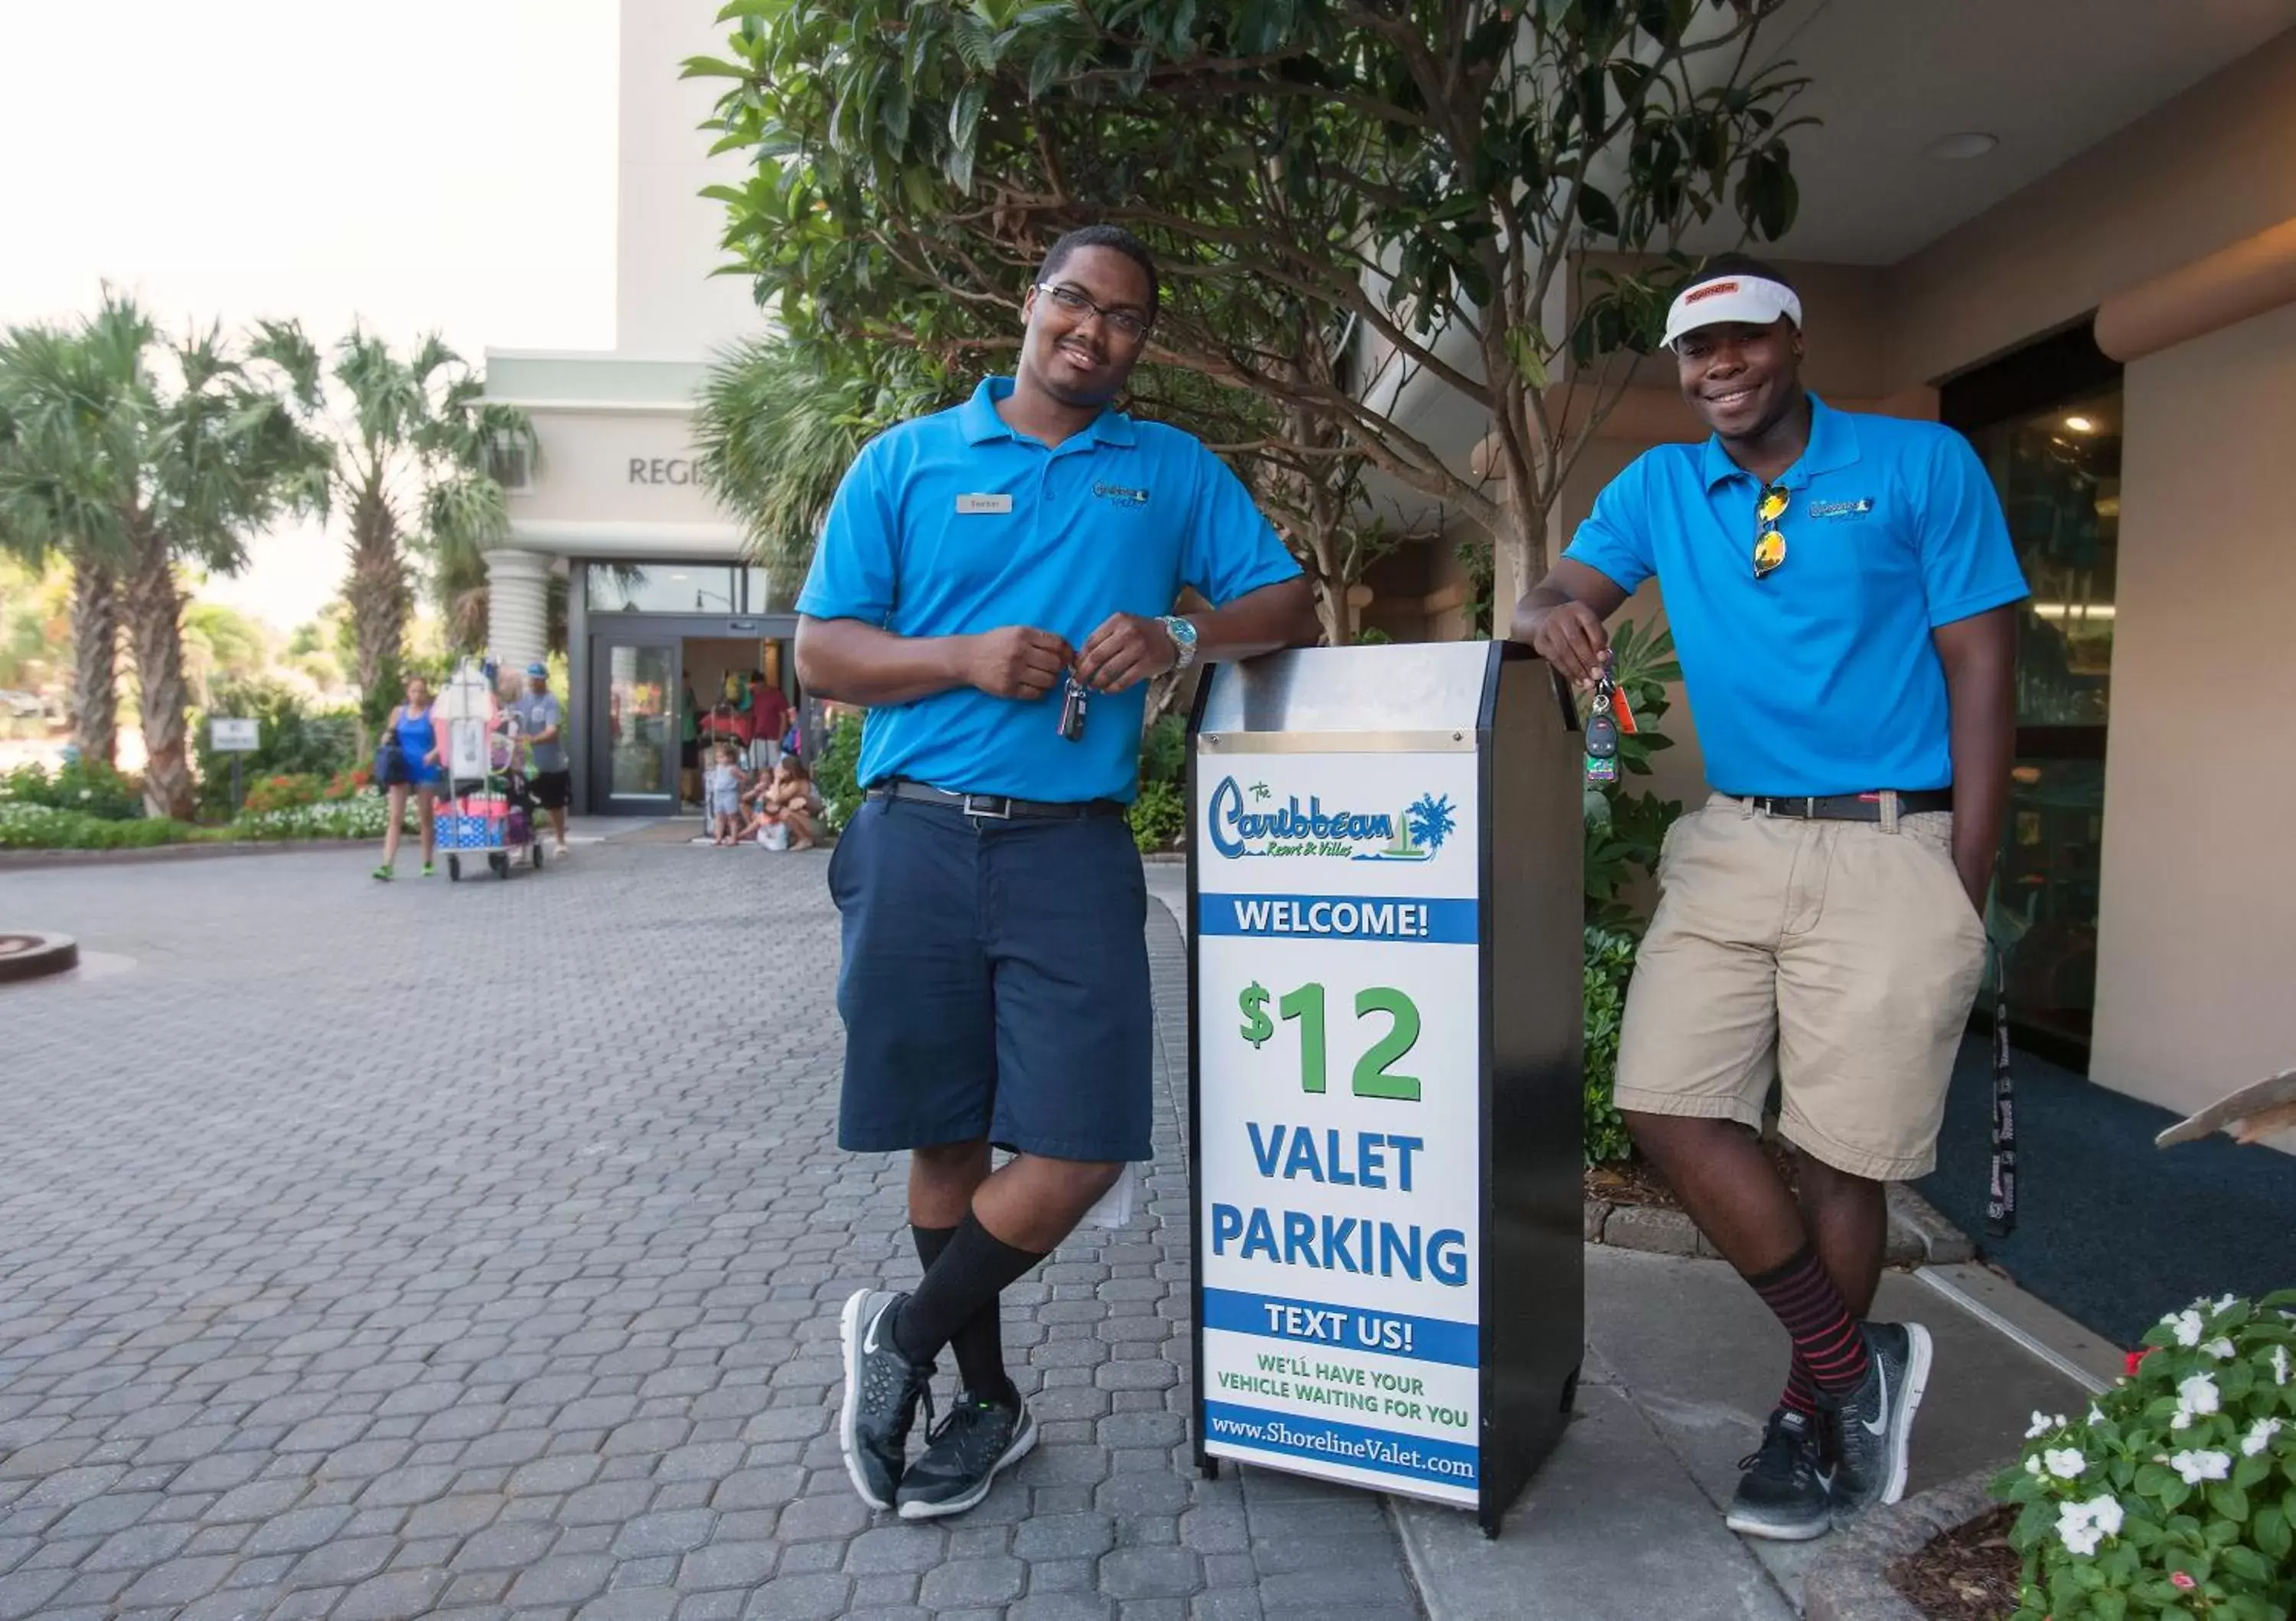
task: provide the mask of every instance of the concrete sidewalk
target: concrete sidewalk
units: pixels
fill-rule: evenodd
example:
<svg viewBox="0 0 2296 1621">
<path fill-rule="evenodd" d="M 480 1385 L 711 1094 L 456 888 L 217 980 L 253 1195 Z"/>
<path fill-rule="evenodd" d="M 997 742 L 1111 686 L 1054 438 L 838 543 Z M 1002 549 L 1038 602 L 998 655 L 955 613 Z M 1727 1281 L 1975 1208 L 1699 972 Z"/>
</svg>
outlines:
<svg viewBox="0 0 2296 1621">
<path fill-rule="evenodd" d="M 1573 1425 L 1507 1519 L 1500 1539 L 1487 1542 L 1466 1514 L 1399 1499 L 1392 1503 L 1430 1617 L 1644 1621 L 1654 1616 L 1781 1621 L 1800 1612 L 1802 1574 L 1828 1542 L 1788 1544 L 1741 1539 L 1721 1523 L 1741 1458 L 1754 1449 L 1784 1376 L 1786 1342 L 1759 1302 L 1724 1264 L 1595 1247 L 1587 1248 L 1587 1352 Z M 2033 1410 L 2075 1411 L 2088 1390 L 1926 1286 L 1916 1274 L 1884 1277 L 1878 1314 L 1929 1326 L 1938 1357 L 1915 1426 L 1911 1493 L 2011 1457 Z"/>
<path fill-rule="evenodd" d="M 1439 1621 L 1644 1621 L 1652 1617 L 1784 1621 L 1800 1613 L 1803 1573 L 1831 1539 L 1794 1545 L 1741 1539 L 1721 1519 L 1738 1476 L 1738 1461 L 1754 1449 L 1784 1377 L 1786 1340 L 1757 1298 L 1723 1263 L 1589 1245 L 1587 1257 L 1587 1346 L 1573 1424 L 1508 1517 L 1499 1539 L 1485 1540 L 1470 1514 L 1401 1497 L 1388 1500 L 1427 1614 Z M 2116 1371 L 2117 1352 L 1978 1267 L 1885 1275 L 1876 1314 L 1925 1323 L 1935 1339 L 1937 1361 L 1916 1425 L 1910 1494 L 2010 1458 L 2034 1410 L 2071 1411 Z M 1185 867 L 1150 863 L 1148 887 L 1185 927 Z"/>
</svg>

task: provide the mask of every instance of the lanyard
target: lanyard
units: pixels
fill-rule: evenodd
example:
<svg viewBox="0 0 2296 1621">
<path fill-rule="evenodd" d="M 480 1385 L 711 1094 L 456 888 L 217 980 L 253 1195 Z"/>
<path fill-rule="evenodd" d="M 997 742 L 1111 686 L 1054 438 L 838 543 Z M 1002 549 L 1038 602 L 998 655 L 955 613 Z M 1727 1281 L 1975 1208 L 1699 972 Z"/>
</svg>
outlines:
<svg viewBox="0 0 2296 1621">
<path fill-rule="evenodd" d="M 2005 953 L 1997 945 L 1990 949 L 1993 977 L 1991 1132 L 1991 1150 L 1988 1194 L 1987 1203 L 1987 1231 L 1991 1236 L 2006 1238 L 2016 1226 L 2018 1158 L 2009 1051 L 2009 1036 L 2005 990 Z"/>
</svg>

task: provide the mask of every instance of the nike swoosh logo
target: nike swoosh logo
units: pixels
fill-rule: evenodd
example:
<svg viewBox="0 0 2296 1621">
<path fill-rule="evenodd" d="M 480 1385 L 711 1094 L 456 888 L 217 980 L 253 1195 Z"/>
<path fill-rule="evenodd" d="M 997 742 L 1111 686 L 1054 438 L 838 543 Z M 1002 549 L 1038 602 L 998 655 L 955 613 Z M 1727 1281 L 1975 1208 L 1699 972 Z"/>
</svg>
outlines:
<svg viewBox="0 0 2296 1621">
<path fill-rule="evenodd" d="M 1890 1401 L 1887 1366 L 1876 1359 L 1874 1365 L 1881 1385 L 1880 1417 L 1875 1420 L 1860 1420 L 1862 1427 L 1870 1434 L 1878 1437 L 1884 1436 L 1888 1429 Z"/>
<path fill-rule="evenodd" d="M 871 1321 L 863 1347 L 865 1354 L 875 1354 L 879 1348 L 877 1335 L 879 1326 L 886 1314 L 882 1307 Z"/>
</svg>

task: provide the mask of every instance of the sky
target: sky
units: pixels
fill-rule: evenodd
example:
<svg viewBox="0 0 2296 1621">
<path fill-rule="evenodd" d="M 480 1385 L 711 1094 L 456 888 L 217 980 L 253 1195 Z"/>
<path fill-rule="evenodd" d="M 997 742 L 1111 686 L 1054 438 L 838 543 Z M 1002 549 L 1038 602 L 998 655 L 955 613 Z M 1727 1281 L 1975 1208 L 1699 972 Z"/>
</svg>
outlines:
<svg viewBox="0 0 2296 1621">
<path fill-rule="evenodd" d="M 0 324 L 71 317 L 92 308 L 106 281 L 136 294 L 164 323 L 292 316 L 324 343 L 358 320 L 399 347 L 434 329 L 474 364 L 486 348 L 603 349 L 613 347 L 618 24 L 616 0 L 396 0 L 385 6 L 332 0 L 0 0 Z M 340 535 L 306 524 L 258 538 L 249 570 L 199 592 L 290 629 L 315 614 L 339 585 L 345 565 Z"/>
</svg>

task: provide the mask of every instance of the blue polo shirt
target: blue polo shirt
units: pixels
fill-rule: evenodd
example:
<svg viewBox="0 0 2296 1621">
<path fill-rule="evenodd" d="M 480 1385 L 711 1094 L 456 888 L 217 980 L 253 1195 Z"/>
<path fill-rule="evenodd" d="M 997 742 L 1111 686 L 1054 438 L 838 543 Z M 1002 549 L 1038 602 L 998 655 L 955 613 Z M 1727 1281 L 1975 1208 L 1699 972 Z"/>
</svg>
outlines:
<svg viewBox="0 0 2296 1621">
<path fill-rule="evenodd" d="M 1010 378 L 988 378 L 964 405 L 896 426 L 867 444 L 846 476 L 832 505 L 797 611 L 818 618 L 854 618 L 911 637 L 951 636 L 1022 625 L 1059 634 L 1078 651 L 1112 613 L 1168 614 L 1185 583 L 1218 605 L 1301 572 L 1235 475 L 1190 434 L 1110 411 L 1054 449 L 1006 426 L 995 406 L 1013 389 Z M 858 772 L 865 785 L 898 774 L 947 790 L 1062 802 L 1135 798 L 1146 683 L 1119 694 L 1092 693 L 1084 736 L 1073 743 L 1058 735 L 1062 684 L 1041 700 L 1021 703 L 964 687 L 868 711 Z"/>
<path fill-rule="evenodd" d="M 1994 486 L 1967 441 L 1937 423 L 1835 411 L 1812 397 L 1812 431 L 1803 456 L 1781 479 L 1791 502 L 1777 523 L 1788 547 L 1783 565 L 1759 582 L 1752 571 L 1760 482 L 1732 462 L 1717 437 L 1700 446 L 1660 446 L 1641 455 L 1603 491 L 1565 554 L 1632 591 L 1655 573 L 1661 585 L 1711 786 L 1731 795 L 1799 796 L 1947 788 L 1952 781 L 1946 684 L 1931 630 L 2028 595 Z"/>
</svg>

